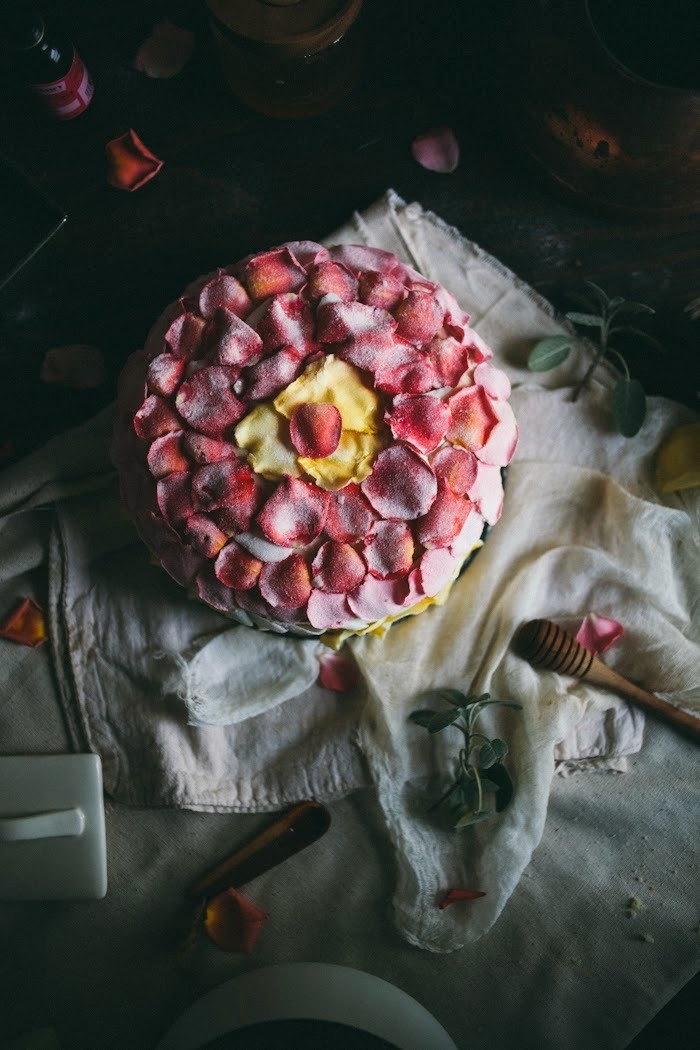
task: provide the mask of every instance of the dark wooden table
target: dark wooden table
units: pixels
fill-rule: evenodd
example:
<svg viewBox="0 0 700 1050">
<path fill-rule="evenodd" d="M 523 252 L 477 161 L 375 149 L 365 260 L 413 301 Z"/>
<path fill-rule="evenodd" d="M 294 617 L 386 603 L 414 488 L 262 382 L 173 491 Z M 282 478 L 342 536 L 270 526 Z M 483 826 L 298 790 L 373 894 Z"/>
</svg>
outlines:
<svg viewBox="0 0 700 1050">
<path fill-rule="evenodd" d="M 57 201 L 69 215 L 65 227 L 0 294 L 0 360 L 3 374 L 0 455 L 18 457 L 112 401 L 124 358 L 141 345 L 152 321 L 195 275 L 288 239 L 321 238 L 393 187 L 405 200 L 417 200 L 482 246 L 564 310 L 585 279 L 595 280 L 610 293 L 644 301 L 657 310 L 648 327 L 666 346 L 664 357 L 642 345 L 630 349 L 627 363 L 649 393 L 669 396 L 698 408 L 700 322 L 693 322 L 683 307 L 700 293 L 700 215 L 634 220 L 605 215 L 562 196 L 530 168 L 514 134 L 521 88 L 518 78 L 518 37 L 513 0 L 477 3 L 364 0 L 365 70 L 352 94 L 330 112 L 300 121 L 270 119 L 250 111 L 231 94 L 219 70 L 202 2 L 137 0 L 102 5 L 83 0 L 44 0 L 43 11 L 60 15 L 94 77 L 95 97 L 85 115 L 63 124 L 47 118 L 6 68 L 1 76 L 5 104 L 0 113 L 0 151 Z M 196 32 L 196 52 L 187 67 L 171 80 L 152 80 L 132 68 L 135 50 L 163 14 Z M 135 193 L 120 192 L 106 183 L 105 143 L 132 127 L 165 165 L 157 177 Z M 86 391 L 48 384 L 39 379 L 43 357 L 49 348 L 72 343 L 92 344 L 104 352 L 108 368 L 104 384 Z M 461 142 L 461 165 L 449 176 L 425 171 L 411 158 L 410 145 L 415 135 L 441 124 L 451 125 Z M 692 1004 L 700 985 L 694 981 L 632 1046 L 648 1050 L 667 1036 L 690 1043 Z"/>
</svg>

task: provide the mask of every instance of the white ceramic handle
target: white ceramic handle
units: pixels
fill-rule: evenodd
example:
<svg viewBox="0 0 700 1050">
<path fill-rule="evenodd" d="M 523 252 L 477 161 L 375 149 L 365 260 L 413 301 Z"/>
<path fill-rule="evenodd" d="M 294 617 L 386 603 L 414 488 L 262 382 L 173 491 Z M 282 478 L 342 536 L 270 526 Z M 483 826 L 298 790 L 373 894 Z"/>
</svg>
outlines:
<svg viewBox="0 0 700 1050">
<path fill-rule="evenodd" d="M 64 810 L 12 817 L 0 817 L 0 842 L 8 842 L 60 837 L 77 837 L 83 834 L 85 826 L 85 815 L 80 808 Z"/>
</svg>

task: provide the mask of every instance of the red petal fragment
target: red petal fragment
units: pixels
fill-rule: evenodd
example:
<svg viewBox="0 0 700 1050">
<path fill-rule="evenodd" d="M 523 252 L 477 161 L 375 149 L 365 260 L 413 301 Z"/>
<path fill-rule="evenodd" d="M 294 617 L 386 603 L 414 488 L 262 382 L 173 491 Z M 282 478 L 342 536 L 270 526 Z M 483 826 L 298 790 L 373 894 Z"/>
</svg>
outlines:
<svg viewBox="0 0 700 1050">
<path fill-rule="evenodd" d="M 222 271 L 204 286 L 199 295 L 199 310 L 204 318 L 213 319 L 219 309 L 224 309 L 240 317 L 245 316 L 252 307 L 252 302 L 246 290 L 237 278 Z"/>
<path fill-rule="evenodd" d="M 317 337 L 321 342 L 334 343 L 343 342 L 348 339 L 357 339 L 365 335 L 376 336 L 379 332 L 392 333 L 397 324 L 387 311 L 358 302 L 348 303 L 334 301 L 321 304 L 317 312 Z"/>
<path fill-rule="evenodd" d="M 495 524 L 500 517 L 503 504 L 503 490 L 500 467 L 493 465 L 489 465 L 477 460 L 477 471 L 474 479 L 470 486 L 467 494 L 474 504 L 477 510 L 489 524 Z"/>
<path fill-rule="evenodd" d="M 236 314 L 226 308 L 222 308 L 215 314 L 215 329 L 213 339 L 217 348 L 217 357 L 220 364 L 230 366 L 242 366 L 252 363 L 260 357 L 263 349 L 262 340 L 256 331 L 252 328 Z"/>
<path fill-rule="evenodd" d="M 472 452 L 447 446 L 438 451 L 431 461 L 431 465 L 437 477 L 444 479 L 452 491 L 458 495 L 465 495 L 477 479 L 478 461 Z"/>
<path fill-rule="evenodd" d="M 440 479 L 438 483 L 438 493 L 429 511 L 416 522 L 416 538 L 425 548 L 445 547 L 460 533 L 465 522 L 472 509 L 471 502 L 457 495 L 449 488 L 444 480 Z"/>
<path fill-rule="evenodd" d="M 163 162 L 148 149 L 133 129 L 129 129 L 126 133 L 108 142 L 106 148 L 108 164 L 108 182 L 116 188 L 131 192 L 140 188 L 157 174 L 163 166 Z"/>
<path fill-rule="evenodd" d="M 598 655 L 610 648 L 624 633 L 624 629 L 621 624 L 613 619 L 607 618 L 594 613 L 589 613 L 582 622 L 576 635 L 576 640 L 595 655 Z"/>
<path fill-rule="evenodd" d="M 454 889 L 450 889 L 442 898 L 438 905 L 441 910 L 456 902 L 461 901 L 478 899 L 486 895 L 485 891 Z"/>
<path fill-rule="evenodd" d="M 437 493 L 437 480 L 430 466 L 407 446 L 396 445 L 382 451 L 376 459 L 373 471 L 361 486 L 362 492 L 382 518 L 403 521 L 418 518 L 428 511 Z"/>
<path fill-rule="evenodd" d="M 311 580 L 308 566 L 302 554 L 293 554 L 282 562 L 264 564 L 260 572 L 259 585 L 262 596 L 273 608 L 299 608 L 305 605 L 311 593 Z"/>
<path fill-rule="evenodd" d="M 174 24 L 168 18 L 164 18 L 154 25 L 150 36 L 143 41 L 136 54 L 134 61 L 134 68 L 145 73 L 149 77 L 158 79 L 171 78 L 180 72 L 189 60 L 194 49 L 195 39 L 193 33 Z"/>
<path fill-rule="evenodd" d="M 345 593 L 358 586 L 366 574 L 365 564 L 361 556 L 349 544 L 331 540 L 323 544 L 317 553 L 312 564 L 312 578 L 314 587 L 324 592 Z"/>
<path fill-rule="evenodd" d="M 372 270 L 387 273 L 399 274 L 402 269 L 401 265 L 394 254 L 385 250 L 359 245 L 341 245 L 332 248 L 329 254 L 334 261 L 342 263 L 352 272 L 359 275 L 363 270 Z"/>
<path fill-rule="evenodd" d="M 429 357 L 420 350 L 405 342 L 395 342 L 392 352 L 383 356 L 377 363 L 375 369 L 375 382 L 377 387 L 388 394 L 397 395 L 403 394 L 413 396 L 424 393 L 439 386 L 439 382 L 435 368 Z"/>
<path fill-rule="evenodd" d="M 449 127 L 441 126 L 430 130 L 416 137 L 411 146 L 411 152 L 413 157 L 420 165 L 428 170 L 440 173 L 451 173 L 457 168 L 459 161 L 459 145 L 453 131 Z"/>
<path fill-rule="evenodd" d="M 148 450 L 147 461 L 149 470 L 154 478 L 159 479 L 173 472 L 185 472 L 191 467 L 187 458 L 183 453 L 181 443 L 182 431 L 173 431 L 154 440 Z"/>
<path fill-rule="evenodd" d="M 368 574 L 358 588 L 348 594 L 347 598 L 349 607 L 355 615 L 368 622 L 378 621 L 402 611 L 405 607 L 405 603 L 410 591 L 410 586 L 408 578 L 404 576 L 394 580 L 381 580 Z"/>
<path fill-rule="evenodd" d="M 365 305 L 381 308 L 386 311 L 391 311 L 404 295 L 405 289 L 403 282 L 390 274 L 376 271 L 366 271 L 359 276 L 359 298 Z"/>
<path fill-rule="evenodd" d="M 338 446 L 342 432 L 342 418 L 336 406 L 330 403 L 321 402 L 300 404 L 293 412 L 290 421 L 290 436 L 294 446 L 301 456 L 308 458 L 322 458 L 332 455 Z"/>
<path fill-rule="evenodd" d="M 253 473 L 247 465 L 234 457 L 202 465 L 193 474 L 192 484 L 193 504 L 197 510 L 213 510 L 223 507 L 236 506 L 240 503 L 246 505 L 257 497 L 257 487 Z"/>
<path fill-rule="evenodd" d="M 452 422 L 447 434 L 448 440 L 455 442 L 476 453 L 484 446 L 497 422 L 492 400 L 481 386 L 472 386 L 461 390 L 449 399 L 449 404 L 452 414 Z"/>
<path fill-rule="evenodd" d="M 306 292 L 310 299 L 319 299 L 328 294 L 336 295 L 340 300 L 347 302 L 355 300 L 358 295 L 358 281 L 348 268 L 338 263 L 330 261 L 323 261 L 310 268 L 308 272 L 308 281 Z"/>
<path fill-rule="evenodd" d="M 357 484 L 352 483 L 339 490 L 332 492 L 325 524 L 325 531 L 332 539 L 342 542 L 349 542 L 365 535 L 371 527 L 377 516 L 362 494 Z"/>
<path fill-rule="evenodd" d="M 258 579 L 263 563 L 238 546 L 235 542 L 229 542 L 222 548 L 217 557 L 214 567 L 215 574 L 219 581 L 228 587 L 238 590 L 247 590 L 254 586 Z"/>
<path fill-rule="evenodd" d="M 435 397 L 427 395 L 406 399 L 397 405 L 387 420 L 395 437 L 400 440 L 404 440 L 423 453 L 428 453 L 437 447 L 443 439 L 451 419 L 450 411 L 447 405 Z"/>
<path fill-rule="evenodd" d="M 442 325 L 444 312 L 436 298 L 432 293 L 418 290 L 411 290 L 403 300 L 394 308 L 393 315 L 397 323 L 397 334 L 411 343 L 420 346 L 431 341 Z"/>
<path fill-rule="evenodd" d="M 459 561 L 458 557 L 454 556 L 451 552 L 443 548 L 438 548 L 425 551 L 421 558 L 416 571 L 418 584 L 422 594 L 429 597 L 435 597 L 442 589 L 452 578 Z"/>
<path fill-rule="evenodd" d="M 297 291 L 306 283 L 306 272 L 299 264 L 288 248 L 284 247 L 258 254 L 248 261 L 245 267 L 245 283 L 252 298 L 256 301 L 286 292 Z"/>
<path fill-rule="evenodd" d="M 264 922 L 269 918 L 269 914 L 263 911 L 232 887 L 214 898 L 207 904 L 204 921 L 204 928 L 211 940 L 223 951 L 251 953 Z"/>
<path fill-rule="evenodd" d="M 191 496 L 191 475 L 187 472 L 169 474 L 157 482 L 157 500 L 160 511 L 167 522 L 175 529 L 180 529 L 194 512 Z"/>
<path fill-rule="evenodd" d="M 470 366 L 469 349 L 453 337 L 443 338 L 435 336 L 426 349 L 436 371 L 440 386 L 449 387 L 456 387 Z"/>
<path fill-rule="evenodd" d="M 274 543 L 286 547 L 299 547 L 307 545 L 321 534 L 327 514 L 330 494 L 298 478 L 286 477 L 278 485 L 257 516 L 257 520 L 264 534 Z"/>
<path fill-rule="evenodd" d="M 293 346 L 300 354 L 307 355 L 314 348 L 314 317 L 309 303 L 301 296 L 295 293 L 284 293 L 275 297 L 255 328 L 264 343 L 266 351 L 275 350 L 284 346 Z"/>
<path fill-rule="evenodd" d="M 489 396 L 498 400 L 505 400 L 509 398 L 511 393 L 511 384 L 509 379 L 503 371 L 487 363 L 480 363 L 475 369 L 473 374 L 474 382 L 484 388 Z"/>
<path fill-rule="evenodd" d="M 186 312 L 176 317 L 164 335 L 165 342 L 175 357 L 187 360 L 194 358 L 198 355 L 202 347 L 202 339 L 205 327 L 205 322 L 203 318 L 191 312 Z"/>
<path fill-rule="evenodd" d="M 246 406 L 239 401 L 233 393 L 232 387 L 238 375 L 237 370 L 221 366 L 211 366 L 199 370 L 181 385 L 175 400 L 176 407 L 181 417 L 195 429 L 210 437 L 220 437 L 227 427 L 239 421 L 247 411 Z"/>
<path fill-rule="evenodd" d="M 147 381 L 148 387 L 151 391 L 164 397 L 170 397 L 175 393 L 182 379 L 185 366 L 185 361 L 174 356 L 170 353 L 164 353 L 155 357 L 149 364 L 147 374 Z"/>
<path fill-rule="evenodd" d="M 187 454 L 197 463 L 209 463 L 233 457 L 236 453 L 233 447 L 229 442 L 207 437 L 194 431 L 186 431 L 183 440 L 183 447 Z"/>
<path fill-rule="evenodd" d="M 35 649 L 43 644 L 48 638 L 44 613 L 40 606 L 31 598 L 24 598 L 16 605 L 0 626 L 0 636 Z"/>
<path fill-rule="evenodd" d="M 193 513 L 187 520 L 182 530 L 183 539 L 199 553 L 206 558 L 214 558 L 229 539 L 206 514 Z"/>
<path fill-rule="evenodd" d="M 413 537 L 410 529 L 405 523 L 397 521 L 379 521 L 374 524 L 365 541 L 364 555 L 369 571 L 372 575 L 382 579 L 393 578 L 404 575 L 410 570 L 413 561 L 414 547 Z"/>
<path fill-rule="evenodd" d="M 161 398 L 156 395 L 149 395 L 135 414 L 134 419 L 134 430 L 141 439 L 149 442 L 166 433 L 181 429 L 181 424 L 171 406 Z"/>
<path fill-rule="evenodd" d="M 357 619 L 352 612 L 348 603 L 346 593 L 332 593 L 314 589 L 311 593 L 307 603 L 305 615 L 309 623 L 314 627 L 320 630 L 335 630 L 363 626 L 362 622 Z"/>
<path fill-rule="evenodd" d="M 468 340 L 468 347 L 471 361 L 477 364 L 490 360 L 493 356 L 493 352 L 480 336 L 474 330 L 470 329 L 465 335 Z"/>
<path fill-rule="evenodd" d="M 485 463 L 498 466 L 504 466 L 509 463 L 515 451 L 518 440 L 518 428 L 513 411 L 509 402 L 491 399 L 491 405 L 497 422 L 480 449 L 475 450 L 478 459 Z"/>
<path fill-rule="evenodd" d="M 46 352 L 41 368 L 40 379 L 44 382 L 80 389 L 95 388 L 103 383 L 105 376 L 105 365 L 103 352 L 93 346 L 78 344 L 55 347 Z"/>
<path fill-rule="evenodd" d="M 359 671 L 355 662 L 349 658 L 338 653 L 327 653 L 320 657 L 319 681 L 322 686 L 333 691 L 342 693 L 351 691 L 360 679 Z"/>
<path fill-rule="evenodd" d="M 255 365 L 245 371 L 245 397 L 250 400 L 267 400 L 282 390 L 300 374 L 303 366 L 303 358 L 300 352 L 293 346 L 288 346 L 263 359 Z"/>
<path fill-rule="evenodd" d="M 195 581 L 196 590 L 199 597 L 202 601 L 221 612 L 228 614 L 239 609 L 236 592 L 212 575 L 211 570 L 211 562 L 205 562 L 205 568 L 198 575 Z"/>
</svg>

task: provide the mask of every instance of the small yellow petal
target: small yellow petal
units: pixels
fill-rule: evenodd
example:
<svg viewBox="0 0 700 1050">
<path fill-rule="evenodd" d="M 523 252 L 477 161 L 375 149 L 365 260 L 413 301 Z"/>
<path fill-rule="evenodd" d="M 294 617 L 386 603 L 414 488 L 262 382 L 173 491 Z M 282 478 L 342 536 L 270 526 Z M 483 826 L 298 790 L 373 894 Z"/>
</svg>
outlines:
<svg viewBox="0 0 700 1050">
<path fill-rule="evenodd" d="M 298 457 L 298 463 L 302 470 L 312 477 L 321 489 L 336 490 L 351 482 L 360 483 L 370 474 L 376 457 L 383 447 L 381 441 L 373 434 L 359 433 L 346 430 L 341 436 L 338 446 L 331 456 L 318 459 Z"/>
<path fill-rule="evenodd" d="M 276 480 L 286 475 L 296 477 L 302 474 L 297 462 L 297 455 L 290 441 L 288 423 L 275 409 L 272 403 L 266 402 L 257 406 L 241 420 L 235 429 L 235 440 L 238 446 L 245 451 L 249 462 L 253 469 L 264 477 L 272 480 Z"/>
<path fill-rule="evenodd" d="M 656 467 L 656 485 L 662 493 L 672 492 L 700 485 L 700 420 L 676 429 L 665 439 L 659 450 Z"/>
<path fill-rule="evenodd" d="M 312 362 L 299 377 L 275 398 L 274 405 L 280 413 L 289 419 L 296 408 L 303 403 L 331 403 L 340 411 L 344 430 L 373 434 L 379 431 L 381 425 L 379 397 L 371 388 L 365 385 L 358 368 L 331 355 L 327 355 L 321 359 Z"/>
</svg>

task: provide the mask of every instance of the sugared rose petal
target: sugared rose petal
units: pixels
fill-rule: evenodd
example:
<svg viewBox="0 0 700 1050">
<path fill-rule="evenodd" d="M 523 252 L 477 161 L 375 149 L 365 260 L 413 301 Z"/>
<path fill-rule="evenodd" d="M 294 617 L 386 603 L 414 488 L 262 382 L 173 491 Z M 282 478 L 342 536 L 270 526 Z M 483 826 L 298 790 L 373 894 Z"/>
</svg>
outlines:
<svg viewBox="0 0 700 1050">
<path fill-rule="evenodd" d="M 484 525 L 484 517 L 473 507 L 459 533 L 449 545 L 449 551 L 456 559 L 460 560 L 473 551 L 481 544 Z"/>
<path fill-rule="evenodd" d="M 235 396 L 232 389 L 236 376 L 236 371 L 222 366 L 212 366 L 201 369 L 181 384 L 175 402 L 177 410 L 185 421 L 193 428 L 210 437 L 219 437 L 227 427 L 239 421 L 246 412 L 246 408 Z"/>
<path fill-rule="evenodd" d="M 193 505 L 199 510 L 213 510 L 226 506 L 235 506 L 240 503 L 247 508 L 256 499 L 257 487 L 254 475 L 248 466 L 235 458 L 230 458 L 202 465 L 193 473 L 192 484 Z"/>
<path fill-rule="evenodd" d="M 405 609 L 404 603 L 409 593 L 410 587 L 408 578 L 404 576 L 394 580 L 383 580 L 368 574 L 358 588 L 347 596 L 349 606 L 355 615 L 368 622 L 382 621 L 387 616 L 395 615 Z"/>
<path fill-rule="evenodd" d="M 330 690 L 343 693 L 351 691 L 361 678 L 355 661 L 339 653 L 328 653 L 320 656 L 319 682 L 321 686 Z"/>
<path fill-rule="evenodd" d="M 375 383 L 383 392 L 394 395 L 404 394 L 413 396 L 425 393 L 440 386 L 434 366 L 427 354 L 407 343 L 396 341 L 391 352 L 383 355 L 375 367 Z"/>
<path fill-rule="evenodd" d="M 397 445 L 383 450 L 377 458 L 372 473 L 362 484 L 362 492 L 382 518 L 393 520 L 410 520 L 420 517 L 428 511 L 437 493 L 437 480 L 430 466 L 406 446 Z"/>
<path fill-rule="evenodd" d="M 167 522 L 176 529 L 180 528 L 194 512 L 191 496 L 191 476 L 189 472 L 171 473 L 157 482 L 157 502 L 161 513 Z"/>
<path fill-rule="evenodd" d="M 401 269 L 396 256 L 386 250 L 360 245 L 340 245 L 332 248 L 329 253 L 332 259 L 343 264 L 352 272 L 357 274 L 365 270 L 371 270 L 398 275 Z"/>
<path fill-rule="evenodd" d="M 364 555 L 370 573 L 380 579 L 393 578 L 406 574 L 410 569 L 413 561 L 414 543 L 410 528 L 405 523 L 398 521 L 380 521 L 375 523 L 365 540 Z"/>
<path fill-rule="evenodd" d="M 263 341 L 267 352 L 285 346 L 293 346 L 302 356 L 306 356 L 314 347 L 314 319 L 310 305 L 302 296 L 294 293 L 284 293 L 274 298 L 256 326 L 256 330 Z"/>
<path fill-rule="evenodd" d="M 435 597 L 452 579 L 459 564 L 459 559 L 443 548 L 426 550 L 421 558 L 416 570 L 421 590 L 423 594 L 429 597 Z"/>
<path fill-rule="evenodd" d="M 204 319 L 191 312 L 187 311 L 174 319 L 164 336 L 165 341 L 174 357 L 188 360 L 197 357 L 202 347 L 202 342 L 205 325 Z"/>
<path fill-rule="evenodd" d="M 198 574 L 194 583 L 195 588 L 200 599 L 215 609 L 226 614 L 234 613 L 238 619 L 239 608 L 237 596 L 241 591 L 236 592 L 218 580 L 211 572 L 211 561 L 205 561 L 205 567 Z"/>
<path fill-rule="evenodd" d="M 103 352 L 94 346 L 82 344 L 72 344 L 55 347 L 47 351 L 42 363 L 40 378 L 44 382 L 80 389 L 95 388 L 103 383 L 105 376 L 105 364 Z"/>
<path fill-rule="evenodd" d="M 183 447 L 188 456 L 197 463 L 209 463 L 235 456 L 235 450 L 229 442 L 207 437 L 194 431 L 187 431 L 183 438 Z"/>
<path fill-rule="evenodd" d="M 405 287 L 401 280 L 389 274 L 375 271 L 366 271 L 359 277 L 359 300 L 369 306 L 378 307 L 386 311 L 391 311 L 398 303 L 405 293 Z"/>
<path fill-rule="evenodd" d="M 518 429 L 514 414 L 509 402 L 501 400 L 491 399 L 491 404 L 496 420 L 496 424 L 492 429 L 482 447 L 476 450 L 477 457 L 484 463 L 500 466 L 504 466 L 509 463 L 515 451 L 518 440 Z"/>
<path fill-rule="evenodd" d="M 326 355 L 306 366 L 302 375 L 274 399 L 274 407 L 290 420 L 297 406 L 310 402 L 334 405 L 340 413 L 344 430 L 368 434 L 374 433 L 379 429 L 380 421 L 378 416 L 379 400 L 375 392 L 364 382 L 360 373 L 354 366 L 331 355 Z"/>
<path fill-rule="evenodd" d="M 234 542 L 229 542 L 221 550 L 216 559 L 214 570 L 217 578 L 228 587 L 238 590 L 247 590 L 254 586 L 258 580 L 263 563 L 251 555 Z"/>
<path fill-rule="evenodd" d="M 193 33 L 174 24 L 168 18 L 164 18 L 153 26 L 150 36 L 145 39 L 138 49 L 134 61 L 134 68 L 144 73 L 149 77 L 159 79 L 171 78 L 181 71 L 189 60 L 194 49 L 195 41 Z"/>
<path fill-rule="evenodd" d="M 220 272 L 204 286 L 199 294 L 199 310 L 204 318 L 212 319 L 218 310 L 222 308 L 240 317 L 244 317 L 252 309 L 252 303 L 250 297 L 241 283 L 233 276 L 224 272 Z"/>
<path fill-rule="evenodd" d="M 184 540 L 206 558 L 214 558 L 229 539 L 207 515 L 195 513 L 188 517 L 182 531 Z"/>
<path fill-rule="evenodd" d="M 244 389 L 246 398 L 250 400 L 261 400 L 270 398 L 286 388 L 299 374 L 303 367 L 303 356 L 294 346 L 288 346 L 263 359 L 245 372 L 245 385 Z"/>
<path fill-rule="evenodd" d="M 360 491 L 359 484 L 350 484 L 332 493 L 325 525 L 325 531 L 332 539 L 342 542 L 348 542 L 358 539 L 366 534 L 377 519 L 376 514 Z"/>
<path fill-rule="evenodd" d="M 305 615 L 311 625 L 320 630 L 350 629 L 365 626 L 353 613 L 348 603 L 346 593 L 331 593 L 313 589 L 307 603 Z"/>
<path fill-rule="evenodd" d="M 469 348 L 454 338 L 450 337 L 444 339 L 437 336 L 427 345 L 427 352 L 436 371 L 440 387 L 456 387 L 470 366 Z"/>
<path fill-rule="evenodd" d="M 450 411 L 447 405 L 436 398 L 426 395 L 401 401 L 394 409 L 388 419 L 389 426 L 397 439 L 406 441 L 421 452 L 428 453 L 437 447 L 444 437 L 451 419 Z"/>
<path fill-rule="evenodd" d="M 443 312 L 434 294 L 412 289 L 407 295 L 394 309 L 393 316 L 397 323 L 396 331 L 398 335 L 415 345 L 420 346 L 430 342 L 442 325 L 443 317 Z"/>
<path fill-rule="evenodd" d="M 494 403 L 481 386 L 472 386 L 461 390 L 449 399 L 449 406 L 452 413 L 452 421 L 447 434 L 449 440 L 475 452 L 481 450 L 498 421 L 494 409 Z"/>
<path fill-rule="evenodd" d="M 147 456 L 148 467 L 154 478 L 158 479 L 174 472 L 185 472 L 191 466 L 181 447 L 182 431 L 174 431 L 154 440 L 149 449 Z"/>
<path fill-rule="evenodd" d="M 458 166 L 460 153 L 458 142 L 453 131 L 449 127 L 441 126 L 424 133 L 416 137 L 411 146 L 411 151 L 414 158 L 423 168 L 439 173 L 452 173 Z"/>
<path fill-rule="evenodd" d="M 31 598 L 26 598 L 20 600 L 0 626 L 0 636 L 30 647 L 35 648 L 43 644 L 48 638 L 44 613 L 40 606 Z"/>
<path fill-rule="evenodd" d="M 582 622 L 575 637 L 578 642 L 596 655 L 600 655 L 614 644 L 624 634 L 624 629 L 620 623 L 612 619 L 598 615 L 594 613 L 589 613 Z"/>
<path fill-rule="evenodd" d="M 365 337 L 376 340 L 380 333 L 391 334 L 396 327 L 396 322 L 387 311 L 358 302 L 349 303 L 341 302 L 328 302 L 320 305 L 317 314 L 317 337 L 320 341 L 328 343 L 340 343 L 350 339 L 358 341 Z"/>
<path fill-rule="evenodd" d="M 426 548 L 446 547 L 460 532 L 472 508 L 472 504 L 468 501 L 452 492 L 444 480 L 440 479 L 438 483 L 438 493 L 429 511 L 416 522 L 416 538 Z"/>
<path fill-rule="evenodd" d="M 478 899 L 486 895 L 485 891 L 457 889 L 450 889 L 444 895 L 437 906 L 443 910 L 452 904 L 457 902 Z"/>
<path fill-rule="evenodd" d="M 344 266 L 338 263 L 330 261 L 324 261 L 310 268 L 308 272 L 308 281 L 306 292 L 310 299 L 319 299 L 328 294 L 336 295 L 341 301 L 351 301 L 356 299 L 358 295 L 358 282 L 354 275 Z"/>
<path fill-rule="evenodd" d="M 334 405 L 326 403 L 305 403 L 295 408 L 290 419 L 290 436 L 293 444 L 301 456 L 315 459 L 330 456 L 338 446 L 342 431 L 342 419 L 339 411 Z"/>
<path fill-rule="evenodd" d="M 345 593 L 355 588 L 360 584 L 366 573 L 366 568 L 362 558 L 350 544 L 331 540 L 323 544 L 317 553 L 312 564 L 312 579 L 314 588 L 327 592 Z"/>
<path fill-rule="evenodd" d="M 148 388 L 154 393 L 166 397 L 172 396 L 176 391 L 182 379 L 185 367 L 185 361 L 176 357 L 170 353 L 165 353 L 157 356 L 149 363 L 147 375 Z"/>
<path fill-rule="evenodd" d="M 474 479 L 468 489 L 468 496 L 479 512 L 489 524 L 493 525 L 499 520 L 503 503 L 503 490 L 500 467 L 483 463 L 477 459 L 477 469 Z"/>
<path fill-rule="evenodd" d="M 261 336 L 236 314 L 222 307 L 216 314 L 215 323 L 215 340 L 217 348 L 217 357 L 220 364 L 239 367 L 252 363 L 260 357 L 263 349 Z"/>
<path fill-rule="evenodd" d="M 156 395 L 149 395 L 134 416 L 134 429 L 139 437 L 145 441 L 150 441 L 169 432 L 181 429 L 181 424 L 173 410 L 168 403 Z"/>
<path fill-rule="evenodd" d="M 327 493 L 300 479 L 288 477 L 282 480 L 268 499 L 257 517 L 257 521 L 266 537 L 276 544 L 287 547 L 298 547 L 307 545 L 319 536 L 323 528 L 327 513 L 329 497 Z"/>
<path fill-rule="evenodd" d="M 129 129 L 126 133 L 108 142 L 106 148 L 108 167 L 107 181 L 116 188 L 132 192 L 142 187 L 162 169 L 163 162 L 148 149 L 133 129 Z"/>
<path fill-rule="evenodd" d="M 438 451 L 431 461 L 431 465 L 437 477 L 444 479 L 452 491 L 458 495 L 465 495 L 477 479 L 478 461 L 472 452 L 447 446 Z"/>
<path fill-rule="evenodd" d="M 169 542 L 158 547 L 159 553 L 159 558 L 162 568 L 181 586 L 189 588 L 193 583 L 204 566 L 210 564 L 205 558 L 180 542 Z"/>
<path fill-rule="evenodd" d="M 478 364 L 474 370 L 473 377 L 476 384 L 483 386 L 490 397 L 499 400 L 504 400 L 509 398 L 511 393 L 511 384 L 509 379 L 503 371 L 487 363 Z"/>
<path fill-rule="evenodd" d="M 252 298 L 257 301 L 286 292 L 297 291 L 306 283 L 306 272 L 287 248 L 279 248 L 255 256 L 246 264 L 244 281 Z"/>
<path fill-rule="evenodd" d="M 210 939 L 223 951 L 251 953 L 264 923 L 270 916 L 259 908 L 235 889 L 230 888 L 213 898 L 207 905 L 204 922 L 204 928 Z"/>
<path fill-rule="evenodd" d="M 328 249 L 316 242 L 309 240 L 301 240 L 299 241 L 289 241 L 280 246 L 288 249 L 296 261 L 304 267 L 308 268 L 321 262 L 328 260 L 330 256 Z"/>
<path fill-rule="evenodd" d="M 264 564 L 260 573 L 259 583 L 261 595 L 274 608 L 298 608 L 305 605 L 311 593 L 311 582 L 308 565 L 302 555 L 293 554 L 282 562 Z"/>
<path fill-rule="evenodd" d="M 273 405 L 264 401 L 248 413 L 235 429 L 235 439 L 238 447 L 244 450 L 251 465 L 256 472 L 271 480 L 276 480 L 286 475 L 298 477 L 302 472 L 297 463 L 297 454 L 289 439 L 289 429 L 286 420 L 276 412 Z"/>
</svg>

